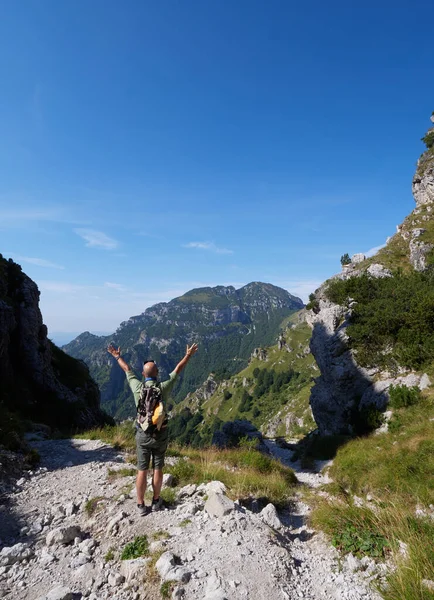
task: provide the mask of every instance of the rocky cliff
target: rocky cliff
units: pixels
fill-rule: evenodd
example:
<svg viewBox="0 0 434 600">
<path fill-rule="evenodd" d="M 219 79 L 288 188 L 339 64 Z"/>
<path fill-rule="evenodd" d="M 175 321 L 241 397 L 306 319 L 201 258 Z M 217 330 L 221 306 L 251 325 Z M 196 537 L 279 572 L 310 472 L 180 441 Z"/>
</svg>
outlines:
<svg viewBox="0 0 434 600">
<path fill-rule="evenodd" d="M 45 423 L 53 427 L 92 427 L 103 423 L 108 419 L 101 411 L 99 405 L 99 392 L 97 386 L 90 376 L 87 367 L 82 363 L 71 358 L 49 341 L 39 308 L 39 292 L 35 283 L 21 271 L 21 267 L 11 260 L 7 261 L 0 254 L 0 409 L 2 414 L 11 413 L 18 415 L 18 420 L 34 421 L 38 423 Z M 4 420 L 1 428 L 2 432 L 5 424 Z"/>
<path fill-rule="evenodd" d="M 166 378 L 183 355 L 187 343 L 198 342 L 200 349 L 176 387 L 173 394 L 176 401 L 181 400 L 188 393 L 198 388 L 212 371 L 218 376 L 234 373 L 245 367 L 254 348 L 274 343 L 283 319 L 303 307 L 303 302 L 279 287 L 263 283 L 253 282 L 237 290 L 233 286 L 195 289 L 167 303 L 159 303 L 147 309 L 140 315 L 132 317 L 121 325 L 112 336 L 100 337 L 85 332 L 63 348 L 69 355 L 85 360 L 100 388 L 103 407 L 118 418 L 132 416 L 134 407 L 124 376 L 118 366 L 107 353 L 106 348 L 110 340 L 121 347 L 126 359 L 139 374 L 144 360 L 151 358 L 157 361 L 162 379 Z"/>
<path fill-rule="evenodd" d="M 428 148 L 419 159 L 413 182 L 413 191 L 416 207 L 397 228 L 397 232 L 375 256 L 368 259 L 360 254 L 353 256 L 350 264 L 344 266 L 342 272 L 324 283 L 316 292 L 309 306 L 308 321 L 313 331 L 310 346 L 321 372 L 312 390 L 310 401 L 315 420 L 321 434 L 353 434 L 368 426 L 374 411 L 385 411 L 389 400 L 389 390 L 392 385 L 418 386 L 421 390 L 431 384 L 425 369 L 430 362 L 418 357 L 429 334 L 431 327 L 434 298 L 432 297 L 429 277 L 434 263 L 434 128 L 423 138 Z M 380 287 L 373 282 L 394 277 L 398 288 L 408 283 L 407 299 L 417 292 L 409 282 L 423 283 L 425 292 L 420 292 L 412 305 L 409 301 L 407 311 L 414 311 L 414 320 L 418 318 L 421 332 L 415 331 L 404 319 L 393 321 L 399 312 L 405 313 L 406 308 L 399 305 L 399 294 L 385 296 L 383 302 L 374 303 L 374 289 Z M 362 352 L 353 340 L 367 321 L 368 310 L 377 311 L 375 333 L 384 327 L 383 345 L 369 354 L 369 344 L 378 344 L 379 334 L 366 331 L 364 341 L 366 351 Z M 349 295 L 341 302 L 333 301 L 331 290 L 337 281 L 351 282 L 355 277 L 364 282 L 365 288 L 372 290 L 372 301 L 366 293 L 356 299 L 348 290 L 361 288 L 350 283 L 345 287 Z M 360 329 L 349 336 L 349 328 L 354 324 Z M 417 273 L 427 273 L 425 280 L 417 279 Z M 411 357 L 407 350 L 411 346 L 415 348 Z M 399 344 L 400 352 L 395 351 Z"/>
</svg>

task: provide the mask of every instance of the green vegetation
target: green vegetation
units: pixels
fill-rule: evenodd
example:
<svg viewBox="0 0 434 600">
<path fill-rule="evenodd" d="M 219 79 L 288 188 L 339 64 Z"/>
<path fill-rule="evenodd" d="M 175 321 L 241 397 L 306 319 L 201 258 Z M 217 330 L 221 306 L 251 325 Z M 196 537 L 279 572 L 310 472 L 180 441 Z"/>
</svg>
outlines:
<svg viewBox="0 0 434 600">
<path fill-rule="evenodd" d="M 113 479 L 126 477 L 135 476 L 137 475 L 137 470 L 134 468 L 123 468 L 119 469 L 108 469 L 108 475 L 109 479 Z"/>
<path fill-rule="evenodd" d="M 90 517 L 94 515 L 98 508 L 98 506 L 104 499 L 104 498 L 100 496 L 89 499 L 86 503 L 85 506 L 85 511 L 88 517 Z"/>
<path fill-rule="evenodd" d="M 109 549 L 105 555 L 104 558 L 105 562 L 109 562 L 113 560 L 115 555 L 114 553 L 115 549 L 113 546 L 109 548 Z"/>
<path fill-rule="evenodd" d="M 363 366 L 377 366 L 394 370 L 401 366 L 418 370 L 428 367 L 431 363 L 434 352 L 434 271 L 422 272 L 413 272 L 406 275 L 397 270 L 392 277 L 375 279 L 366 274 L 343 281 L 337 280 L 331 281 L 327 289 L 327 295 L 334 303 L 345 304 L 350 297 L 357 302 L 352 309 L 351 323 L 348 328 L 349 344 L 357 353 L 357 362 Z"/>
<path fill-rule="evenodd" d="M 392 393 L 394 408 L 393 418 L 389 425 L 389 433 L 349 440 L 338 449 L 329 473 L 334 482 L 324 488 L 330 498 L 310 498 L 314 505 L 311 522 L 329 534 L 332 542 L 343 552 L 351 552 L 357 556 L 368 555 L 381 560 L 386 556 L 395 562 L 396 569 L 389 574 L 386 589 L 382 590 L 384 600 L 433 600 L 434 594 L 422 585 L 422 580 L 431 578 L 434 571 L 434 522 L 430 517 L 430 505 L 434 505 L 434 391 L 422 394 L 396 387 Z M 363 506 L 354 506 L 353 494 L 363 499 L 369 494 L 370 502 L 364 501 Z M 407 556 L 403 557 L 399 551 L 399 541 L 407 544 Z M 416 516 L 416 507 L 420 512 L 421 516 Z"/>
<path fill-rule="evenodd" d="M 117 449 L 131 452 L 135 452 L 136 447 L 135 438 L 135 427 L 133 421 L 126 421 L 118 425 L 106 425 L 103 427 L 89 430 L 84 433 L 74 436 L 78 439 L 84 439 L 101 440 L 112 445 Z"/>
<path fill-rule="evenodd" d="M 185 519 L 179 523 L 179 527 L 184 528 L 188 526 L 192 522 L 191 519 L 187 519 L 189 518 Z"/>
<path fill-rule="evenodd" d="M 319 310 L 319 303 L 316 297 L 315 293 L 311 293 L 310 295 L 309 293 L 309 301 L 305 308 L 308 310 L 312 310 L 315 312 Z"/>
<path fill-rule="evenodd" d="M 125 378 L 116 375 L 118 367 L 115 363 L 107 364 L 106 345 L 112 340 L 123 349 L 125 358 L 136 370 L 144 359 L 151 357 L 158 362 L 162 378 L 167 376 L 182 356 L 187 342 L 194 338 L 198 341 L 201 349 L 182 378 L 177 381 L 172 394 L 175 404 L 182 400 L 186 395 L 199 387 L 211 371 L 227 377 L 246 367 L 251 354 L 256 347 L 272 344 L 276 338 L 282 321 L 300 307 L 299 303 L 292 299 L 285 290 L 266 284 L 251 284 L 237 291 L 221 287 L 196 289 L 164 305 L 164 316 L 160 306 L 149 308 L 144 314 L 132 318 L 122 324 L 115 334 L 109 337 L 98 337 L 86 332 L 80 336 L 78 344 L 76 340 L 64 347 L 70 355 L 88 362 L 91 373 L 101 389 L 102 407 L 120 420 L 134 415 L 134 403 Z M 224 320 L 216 319 L 215 310 L 221 310 L 238 315 L 235 321 L 227 322 L 226 315 Z M 148 340 L 170 339 L 168 346 L 163 348 L 156 342 L 148 343 Z M 263 308 L 258 310 L 258 302 Z"/>
<path fill-rule="evenodd" d="M 409 388 L 405 386 L 391 386 L 389 389 L 389 394 L 390 398 L 389 403 L 389 407 L 397 409 L 410 406 L 416 404 L 421 401 L 421 392 L 417 386 L 411 387 Z"/>
<path fill-rule="evenodd" d="M 124 548 L 121 554 L 121 560 L 126 560 L 133 559 L 149 555 L 149 545 L 148 540 L 146 535 L 141 536 L 136 536 L 133 541 L 127 544 Z"/>
<path fill-rule="evenodd" d="M 423 143 L 426 145 L 427 149 L 430 149 L 434 147 L 434 131 L 432 130 L 431 130 L 427 132 L 427 133 L 422 139 Z"/>
<path fill-rule="evenodd" d="M 350 553 L 359 557 L 367 555 L 376 558 L 385 558 L 390 548 L 388 540 L 378 529 L 378 519 L 375 513 L 369 509 L 355 507 L 350 504 L 334 504 L 324 501 L 319 504 L 313 516 L 313 522 L 315 526 L 319 527 L 329 534 L 333 545 L 345 554 Z"/>
<path fill-rule="evenodd" d="M 340 261 L 341 265 L 343 266 L 347 265 L 351 263 L 351 259 L 348 253 L 345 253 L 341 256 Z"/>
<path fill-rule="evenodd" d="M 160 587 L 160 593 L 163 598 L 170 598 L 174 588 L 178 583 L 177 581 L 167 580 Z"/>
<path fill-rule="evenodd" d="M 154 532 L 153 531 L 152 538 L 155 541 L 162 540 L 170 538 L 170 534 L 167 531 L 163 530 L 158 530 Z"/>
<path fill-rule="evenodd" d="M 200 449 L 184 448 L 180 450 L 184 457 L 174 465 L 166 468 L 173 475 L 177 486 L 183 486 L 190 483 L 198 484 L 214 480 L 222 481 L 228 487 L 228 493 L 231 497 L 244 499 L 252 497 L 262 497 L 279 506 L 285 505 L 292 492 L 293 487 L 297 482 L 294 472 L 277 461 L 252 448 L 237 448 L 221 450 L 212 447 L 207 449 Z"/>
<path fill-rule="evenodd" d="M 174 408 L 169 425 L 170 436 L 181 445 L 190 445 L 194 447 L 207 447 L 212 443 L 213 435 L 223 427 L 224 423 L 238 419 L 246 419 L 260 430 L 264 430 L 269 422 L 279 413 L 280 417 L 276 435 L 286 435 L 301 436 L 315 427 L 309 404 L 309 396 L 312 383 L 312 375 L 317 369 L 313 357 L 309 352 L 310 329 L 305 323 L 299 324 L 296 317 L 291 317 L 282 323 L 284 343 L 280 349 L 278 345 L 270 347 L 265 350 L 266 359 L 253 358 L 245 369 L 221 383 L 210 398 L 196 402 L 190 397 Z"/>
</svg>

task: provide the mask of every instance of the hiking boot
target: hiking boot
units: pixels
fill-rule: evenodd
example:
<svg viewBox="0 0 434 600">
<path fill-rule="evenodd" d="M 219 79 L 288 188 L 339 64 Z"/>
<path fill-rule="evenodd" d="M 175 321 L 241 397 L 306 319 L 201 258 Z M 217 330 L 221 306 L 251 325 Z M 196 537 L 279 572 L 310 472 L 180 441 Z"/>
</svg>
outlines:
<svg viewBox="0 0 434 600">
<path fill-rule="evenodd" d="M 145 516 L 147 513 L 147 509 L 144 503 L 142 504 L 137 504 L 137 508 L 140 516 Z"/>
<path fill-rule="evenodd" d="M 154 512 L 162 510 L 163 506 L 163 503 L 161 497 L 156 500 L 154 499 L 152 500 L 151 511 Z"/>
</svg>

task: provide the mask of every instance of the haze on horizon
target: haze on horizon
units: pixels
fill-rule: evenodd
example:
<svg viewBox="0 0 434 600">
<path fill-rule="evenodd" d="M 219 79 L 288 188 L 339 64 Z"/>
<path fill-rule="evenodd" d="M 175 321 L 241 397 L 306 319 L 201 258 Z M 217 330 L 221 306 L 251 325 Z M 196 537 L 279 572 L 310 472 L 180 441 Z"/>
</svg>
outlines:
<svg viewBox="0 0 434 600">
<path fill-rule="evenodd" d="M 271 282 L 306 300 L 310 292 L 339 269 L 342 253 L 374 252 L 413 208 L 411 181 L 434 98 L 430 24 L 431 2 L 417 0 L 412 4 L 368 1 L 358 6 L 339 0 L 326 5 L 318 0 L 306 5 L 279 2 L 202 3 L 194 0 L 168 5 L 132 0 L 126 6 L 112 0 L 79 1 L 58 3 L 10 2 L 3 6 L 0 28 L 3 50 L 0 62 L 2 93 L 0 164 L 0 253 L 17 261 L 41 289 L 41 310 L 50 332 L 112 331 L 122 322 L 157 302 L 167 301 L 195 287 L 232 284 L 237 288 L 252 281 Z"/>
</svg>

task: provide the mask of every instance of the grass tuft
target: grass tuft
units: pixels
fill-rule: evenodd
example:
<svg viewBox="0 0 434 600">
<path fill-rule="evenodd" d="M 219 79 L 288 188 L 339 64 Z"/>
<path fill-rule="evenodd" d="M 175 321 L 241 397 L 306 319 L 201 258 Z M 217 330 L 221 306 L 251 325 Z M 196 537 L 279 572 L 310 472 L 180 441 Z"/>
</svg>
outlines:
<svg viewBox="0 0 434 600">
<path fill-rule="evenodd" d="M 133 559 L 149 555 L 149 545 L 148 540 L 146 535 L 141 536 L 136 536 L 133 541 L 127 544 L 124 548 L 121 555 L 121 560 L 126 560 Z"/>
</svg>

